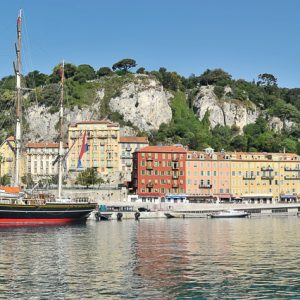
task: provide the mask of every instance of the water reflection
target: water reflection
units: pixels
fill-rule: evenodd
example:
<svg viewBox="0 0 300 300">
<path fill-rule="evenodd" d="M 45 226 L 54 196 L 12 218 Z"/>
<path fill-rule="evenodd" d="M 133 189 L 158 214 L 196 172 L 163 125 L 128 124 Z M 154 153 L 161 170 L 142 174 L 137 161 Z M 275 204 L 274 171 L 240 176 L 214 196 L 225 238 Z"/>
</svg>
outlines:
<svg viewBox="0 0 300 300">
<path fill-rule="evenodd" d="M 102 299 L 139 298 L 143 299 L 226 298 L 234 299 L 280 298 L 297 297 L 300 293 L 300 272 L 297 266 L 300 261 L 300 254 L 298 250 L 300 221 L 297 217 L 267 218 L 227 220 L 194 219 L 179 220 L 150 220 L 114 222 L 90 222 L 86 225 L 55 227 L 32 227 L 0 228 L 0 296 L 6 299 L 39 298 L 68 299 Z"/>
</svg>

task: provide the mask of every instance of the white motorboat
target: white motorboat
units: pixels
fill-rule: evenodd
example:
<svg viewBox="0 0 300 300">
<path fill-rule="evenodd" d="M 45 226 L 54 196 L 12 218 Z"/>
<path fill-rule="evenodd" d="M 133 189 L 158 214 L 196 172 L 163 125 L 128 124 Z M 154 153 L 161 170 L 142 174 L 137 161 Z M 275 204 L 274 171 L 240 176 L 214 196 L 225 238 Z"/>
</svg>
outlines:
<svg viewBox="0 0 300 300">
<path fill-rule="evenodd" d="M 226 210 L 224 211 L 216 212 L 209 215 L 212 218 L 241 218 L 249 216 L 249 213 L 243 211 L 233 210 Z"/>
</svg>

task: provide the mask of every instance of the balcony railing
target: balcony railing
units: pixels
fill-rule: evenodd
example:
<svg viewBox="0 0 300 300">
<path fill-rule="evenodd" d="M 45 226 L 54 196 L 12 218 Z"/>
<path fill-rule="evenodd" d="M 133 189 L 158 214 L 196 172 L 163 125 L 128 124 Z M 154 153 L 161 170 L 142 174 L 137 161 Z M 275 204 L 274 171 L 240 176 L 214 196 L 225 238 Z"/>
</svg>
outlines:
<svg viewBox="0 0 300 300">
<path fill-rule="evenodd" d="M 146 160 L 149 161 L 153 161 L 153 158 L 151 157 L 147 157 Z"/>
<path fill-rule="evenodd" d="M 249 175 L 251 176 L 247 175 L 244 175 L 246 176 L 243 176 L 243 180 L 255 180 L 256 178 L 256 176 L 252 175 L 254 176 Z"/>
<path fill-rule="evenodd" d="M 299 180 L 300 178 L 299 176 L 296 177 L 284 176 L 284 179 L 287 180 Z"/>
<path fill-rule="evenodd" d="M 295 167 L 291 168 L 287 166 L 285 166 L 284 170 L 287 171 L 300 171 L 300 168 L 299 167 Z"/>
<path fill-rule="evenodd" d="M 172 165 L 172 169 L 174 170 L 178 170 L 179 168 L 179 166 L 177 165 Z"/>
<path fill-rule="evenodd" d="M 274 178 L 274 176 L 271 176 L 267 175 L 265 176 L 261 176 L 261 179 L 264 180 L 273 180 Z"/>
<path fill-rule="evenodd" d="M 151 188 L 153 188 L 153 183 L 152 182 L 148 182 L 146 185 L 146 187 Z"/>
<path fill-rule="evenodd" d="M 273 168 L 270 166 L 266 167 L 261 167 L 261 170 L 264 171 L 273 171 Z"/>
<path fill-rule="evenodd" d="M 212 188 L 212 184 L 199 184 L 199 188 L 208 188 L 208 189 Z"/>
</svg>

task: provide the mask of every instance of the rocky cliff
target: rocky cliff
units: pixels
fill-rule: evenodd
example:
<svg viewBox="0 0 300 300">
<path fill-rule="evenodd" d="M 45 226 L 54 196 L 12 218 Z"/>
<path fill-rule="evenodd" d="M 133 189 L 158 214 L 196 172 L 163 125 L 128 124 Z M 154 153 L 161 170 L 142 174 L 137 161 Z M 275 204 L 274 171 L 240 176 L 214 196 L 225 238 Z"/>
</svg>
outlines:
<svg viewBox="0 0 300 300">
<path fill-rule="evenodd" d="M 219 124 L 219 125 L 226 126 L 224 125 L 230 126 L 235 125 L 241 129 L 247 125 L 255 122 L 259 114 L 259 110 L 257 108 L 253 103 L 249 101 L 243 102 L 238 100 L 228 99 L 226 100 L 222 99 L 218 99 L 214 92 L 214 86 L 202 86 L 199 90 L 194 102 L 194 110 L 199 118 L 201 120 L 202 120 L 206 112 L 209 112 L 209 118 L 212 128 Z M 225 90 L 225 95 L 231 91 L 227 90 L 229 89 Z"/>
</svg>

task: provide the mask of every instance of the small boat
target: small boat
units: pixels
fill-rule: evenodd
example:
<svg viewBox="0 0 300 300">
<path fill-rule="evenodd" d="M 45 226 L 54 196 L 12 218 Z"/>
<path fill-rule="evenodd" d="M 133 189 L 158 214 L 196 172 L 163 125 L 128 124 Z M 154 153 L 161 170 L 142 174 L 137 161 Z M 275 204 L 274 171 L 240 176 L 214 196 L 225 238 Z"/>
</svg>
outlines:
<svg viewBox="0 0 300 300">
<path fill-rule="evenodd" d="M 168 218 L 207 218 L 208 214 L 204 212 L 186 211 L 170 211 L 172 212 L 167 212 L 163 214 Z"/>
<path fill-rule="evenodd" d="M 249 216 L 249 213 L 243 211 L 231 210 L 224 210 L 226 211 L 222 211 L 210 214 L 209 216 L 212 218 L 241 218 Z"/>
</svg>

